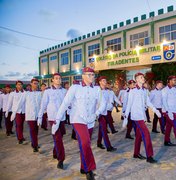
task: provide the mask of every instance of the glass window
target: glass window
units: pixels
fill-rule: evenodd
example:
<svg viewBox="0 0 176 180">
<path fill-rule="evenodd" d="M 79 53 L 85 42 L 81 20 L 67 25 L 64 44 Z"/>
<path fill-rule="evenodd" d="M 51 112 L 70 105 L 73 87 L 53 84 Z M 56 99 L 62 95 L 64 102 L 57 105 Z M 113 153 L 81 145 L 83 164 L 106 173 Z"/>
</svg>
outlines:
<svg viewBox="0 0 176 180">
<path fill-rule="evenodd" d="M 100 44 L 99 43 L 92 45 L 88 46 L 88 55 L 89 57 L 95 55 L 99 55 L 100 53 Z"/>
<path fill-rule="evenodd" d="M 57 55 L 53 55 L 55 56 L 50 56 L 50 61 L 56 60 L 57 59 Z"/>
<path fill-rule="evenodd" d="M 82 49 L 76 49 L 78 50 L 74 50 L 73 53 L 73 62 L 75 63 L 83 61 L 82 60 Z"/>
<path fill-rule="evenodd" d="M 159 28 L 159 39 L 161 43 L 163 40 L 169 40 L 167 41 L 171 40 L 175 40 L 176 39 L 175 35 L 176 31 L 176 22 L 175 24 L 167 25 L 168 26 L 163 26 Z"/>
<path fill-rule="evenodd" d="M 143 31 L 145 32 L 141 32 L 136 34 L 130 35 L 130 48 L 135 48 L 138 44 L 140 46 L 147 45 L 151 42 L 150 41 L 148 34 L 148 31 Z"/>
<path fill-rule="evenodd" d="M 48 58 L 42 58 L 41 61 L 41 63 L 44 63 L 48 61 Z"/>
<path fill-rule="evenodd" d="M 68 55 L 70 54 L 67 52 L 62 54 L 61 55 L 61 65 L 67 65 L 69 61 Z"/>
<path fill-rule="evenodd" d="M 121 38 L 114 38 L 116 39 L 108 40 L 107 43 L 108 50 L 115 51 L 121 50 Z"/>
</svg>

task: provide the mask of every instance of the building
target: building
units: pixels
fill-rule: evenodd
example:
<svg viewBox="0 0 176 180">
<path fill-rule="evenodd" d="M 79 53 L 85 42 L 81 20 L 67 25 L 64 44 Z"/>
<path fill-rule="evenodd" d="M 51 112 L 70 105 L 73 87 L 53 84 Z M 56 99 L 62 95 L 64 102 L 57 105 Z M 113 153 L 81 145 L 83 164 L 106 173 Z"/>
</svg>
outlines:
<svg viewBox="0 0 176 180">
<path fill-rule="evenodd" d="M 159 9 L 158 12 L 149 12 L 149 15 L 144 14 L 139 17 L 134 17 L 131 21 L 131 19 L 126 20 L 126 22 L 121 22 L 100 30 L 95 31 L 71 40 L 41 51 L 39 59 L 39 75 L 37 78 L 46 83 L 51 84 L 51 77 L 53 73 L 57 72 L 61 73 L 63 82 L 67 82 L 72 83 L 73 80 L 81 80 L 81 68 L 88 66 L 93 67 L 97 73 L 103 70 L 126 70 L 126 76 L 127 80 L 133 78 L 133 75 L 138 71 L 145 73 L 150 70 L 153 64 L 176 62 L 175 50 L 176 36 L 176 11 L 173 6 L 167 7 L 167 12 L 164 12 L 164 9 Z"/>
</svg>

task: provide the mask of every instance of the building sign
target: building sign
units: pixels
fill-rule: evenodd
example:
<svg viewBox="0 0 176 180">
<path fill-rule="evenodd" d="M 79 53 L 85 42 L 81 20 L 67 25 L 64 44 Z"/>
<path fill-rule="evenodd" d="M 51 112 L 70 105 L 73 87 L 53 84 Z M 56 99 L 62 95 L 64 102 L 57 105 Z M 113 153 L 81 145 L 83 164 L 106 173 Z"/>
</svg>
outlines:
<svg viewBox="0 0 176 180">
<path fill-rule="evenodd" d="M 172 60 L 174 58 L 175 54 L 175 43 L 174 42 L 172 43 L 168 43 L 163 45 L 163 55 L 166 60 Z"/>
</svg>

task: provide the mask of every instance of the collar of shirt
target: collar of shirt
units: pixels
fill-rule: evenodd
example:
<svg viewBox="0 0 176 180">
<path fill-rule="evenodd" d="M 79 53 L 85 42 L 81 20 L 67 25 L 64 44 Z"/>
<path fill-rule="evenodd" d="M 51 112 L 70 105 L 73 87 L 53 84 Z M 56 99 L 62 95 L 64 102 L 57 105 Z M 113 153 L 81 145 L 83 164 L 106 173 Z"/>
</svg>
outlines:
<svg viewBox="0 0 176 180">
<path fill-rule="evenodd" d="M 82 85 L 83 87 L 87 86 L 85 82 L 83 81 L 82 80 Z M 91 82 L 90 87 L 94 88 L 93 87 L 93 84 Z"/>
<path fill-rule="evenodd" d="M 24 92 L 23 88 L 21 91 L 20 91 L 16 89 L 15 91 L 17 92 L 15 93 Z"/>
<path fill-rule="evenodd" d="M 55 90 L 56 89 L 62 89 L 62 87 L 61 86 L 57 88 L 53 85 L 50 87 L 53 87 L 51 88 Z"/>
<path fill-rule="evenodd" d="M 172 87 L 172 85 L 171 87 L 168 83 L 168 88 L 171 89 Z"/>
<path fill-rule="evenodd" d="M 144 87 L 142 85 L 141 89 L 137 83 L 136 88 L 139 90 L 140 89 L 144 90 Z"/>
</svg>

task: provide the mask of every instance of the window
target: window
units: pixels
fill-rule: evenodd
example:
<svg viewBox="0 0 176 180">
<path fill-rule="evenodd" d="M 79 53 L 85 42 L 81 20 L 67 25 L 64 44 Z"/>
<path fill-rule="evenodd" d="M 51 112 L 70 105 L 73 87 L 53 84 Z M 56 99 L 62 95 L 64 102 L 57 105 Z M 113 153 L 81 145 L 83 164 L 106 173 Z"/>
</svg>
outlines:
<svg viewBox="0 0 176 180">
<path fill-rule="evenodd" d="M 68 57 L 69 53 L 67 52 L 62 54 L 61 55 L 61 65 L 67 65 L 68 64 L 68 60 L 69 58 Z"/>
<path fill-rule="evenodd" d="M 74 50 L 73 53 L 73 62 L 75 63 L 83 61 L 82 60 L 82 49 L 76 49 L 78 50 Z"/>
<path fill-rule="evenodd" d="M 99 43 L 92 45 L 88 46 L 88 56 L 90 57 L 94 55 L 99 55 L 100 53 L 100 44 Z"/>
<path fill-rule="evenodd" d="M 108 40 L 107 43 L 108 51 L 111 50 L 112 51 L 116 51 L 121 50 L 121 38 L 115 38 L 117 39 Z"/>
<path fill-rule="evenodd" d="M 63 77 L 62 80 L 62 82 L 69 82 L 69 77 Z"/>
<path fill-rule="evenodd" d="M 74 76 L 74 80 L 81 81 L 82 80 L 82 76 L 80 75 L 76 75 L 78 76 Z"/>
<path fill-rule="evenodd" d="M 159 41 L 162 42 L 164 40 L 169 40 L 167 41 L 171 40 L 175 40 L 176 38 L 176 22 L 175 24 L 167 25 L 168 26 L 163 26 L 159 28 Z"/>
<path fill-rule="evenodd" d="M 149 31 L 143 31 L 145 32 L 141 32 L 136 34 L 130 35 L 130 48 L 135 48 L 138 44 L 139 46 L 148 45 L 150 42 L 148 32 Z"/>
<path fill-rule="evenodd" d="M 48 59 L 46 58 L 42 58 L 41 61 L 41 63 L 44 63 L 48 61 Z"/>
<path fill-rule="evenodd" d="M 53 55 L 55 56 L 50 56 L 50 61 L 56 60 L 57 59 L 57 55 Z"/>
</svg>

